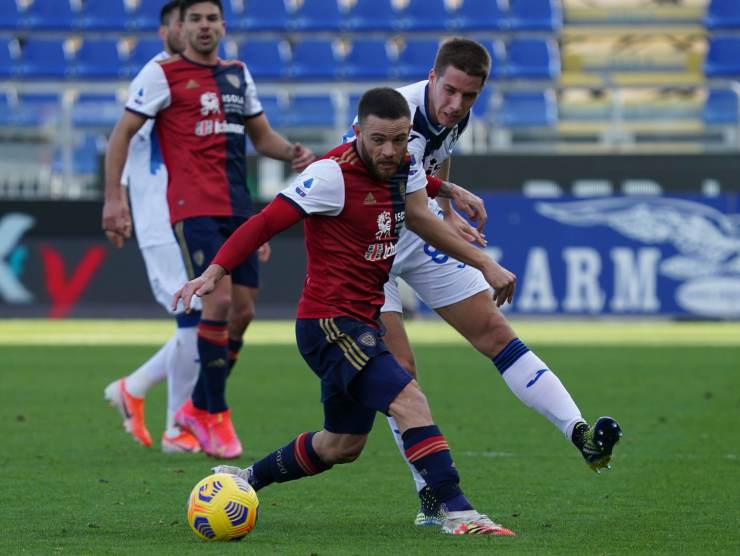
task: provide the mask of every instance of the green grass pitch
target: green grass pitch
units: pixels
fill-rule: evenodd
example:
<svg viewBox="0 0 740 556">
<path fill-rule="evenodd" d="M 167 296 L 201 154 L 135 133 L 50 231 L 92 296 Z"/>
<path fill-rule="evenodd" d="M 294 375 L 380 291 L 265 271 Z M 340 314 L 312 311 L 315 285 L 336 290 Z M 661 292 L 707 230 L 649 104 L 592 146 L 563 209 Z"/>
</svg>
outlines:
<svg viewBox="0 0 740 556">
<path fill-rule="evenodd" d="M 412 326 L 421 378 L 435 417 L 450 444 L 466 492 L 475 505 L 518 533 L 516 538 L 449 538 L 432 529 L 417 529 L 411 524 L 417 508 L 411 480 L 380 417 L 363 456 L 355 463 L 314 478 L 272 486 L 260 492 L 261 514 L 255 530 L 240 543 L 210 544 L 197 540 L 184 521 L 187 493 L 215 462 L 201 455 L 167 455 L 137 446 L 122 430 L 119 416 L 101 400 L 104 385 L 141 363 L 171 331 L 170 323 L 8 322 L 0 323 L 0 466 L 4 496 L 0 509 L 0 554 L 296 554 L 300 555 L 401 554 L 740 554 L 740 433 L 740 331 L 737 325 L 516 324 L 521 337 L 557 372 L 589 420 L 608 413 L 620 421 L 626 434 L 615 450 L 612 471 L 597 475 L 589 470 L 573 447 L 545 419 L 519 404 L 488 361 L 435 323 Z M 246 451 L 239 464 L 246 465 L 301 433 L 321 426 L 318 382 L 292 346 L 290 324 L 256 323 L 229 386 L 228 395 Z M 152 389 L 147 402 L 147 423 L 158 440 L 164 420 L 164 387 Z"/>
</svg>

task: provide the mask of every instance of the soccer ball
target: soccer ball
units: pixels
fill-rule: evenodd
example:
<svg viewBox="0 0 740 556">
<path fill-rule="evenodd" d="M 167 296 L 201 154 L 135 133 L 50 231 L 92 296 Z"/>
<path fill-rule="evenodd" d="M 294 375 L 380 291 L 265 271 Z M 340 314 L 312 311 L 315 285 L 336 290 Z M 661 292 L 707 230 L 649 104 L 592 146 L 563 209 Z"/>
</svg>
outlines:
<svg viewBox="0 0 740 556">
<path fill-rule="evenodd" d="M 239 540 L 252 530 L 257 520 L 259 502 L 255 491 L 247 481 L 235 475 L 220 473 L 207 476 L 195 485 L 188 499 L 187 514 L 188 523 L 199 538 L 211 541 L 224 541 Z"/>
</svg>

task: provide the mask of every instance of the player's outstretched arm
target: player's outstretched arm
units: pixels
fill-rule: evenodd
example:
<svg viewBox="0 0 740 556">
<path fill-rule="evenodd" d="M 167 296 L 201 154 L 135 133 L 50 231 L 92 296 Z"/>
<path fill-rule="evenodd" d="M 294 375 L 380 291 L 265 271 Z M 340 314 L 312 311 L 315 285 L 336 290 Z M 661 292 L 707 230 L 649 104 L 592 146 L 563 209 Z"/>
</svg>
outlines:
<svg viewBox="0 0 740 556">
<path fill-rule="evenodd" d="M 406 226 L 435 247 L 446 254 L 480 270 L 488 282 L 494 289 L 494 299 L 499 307 L 507 301 L 511 302 L 515 292 L 516 276 L 512 273 L 497 263 L 482 251 L 474 247 L 460 237 L 447 226 L 440 226 L 439 221 L 427 208 L 427 198 L 425 190 L 418 190 L 406 196 Z"/>
<path fill-rule="evenodd" d="M 125 110 L 123 115 L 112 131 L 107 147 L 105 159 L 105 184 L 104 203 L 102 217 L 102 228 L 110 242 L 117 247 L 121 247 L 126 239 L 130 238 L 132 226 L 130 212 L 121 183 L 121 179 L 131 139 L 144 123 L 146 118 Z"/>
</svg>

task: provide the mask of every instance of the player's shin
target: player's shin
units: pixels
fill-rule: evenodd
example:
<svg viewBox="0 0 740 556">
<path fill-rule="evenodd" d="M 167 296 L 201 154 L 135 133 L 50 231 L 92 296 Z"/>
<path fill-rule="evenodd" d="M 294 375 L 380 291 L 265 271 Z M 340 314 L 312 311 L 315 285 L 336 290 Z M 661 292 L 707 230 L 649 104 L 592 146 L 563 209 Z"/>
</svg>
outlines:
<svg viewBox="0 0 740 556">
<path fill-rule="evenodd" d="M 201 368 L 201 375 L 198 383 L 204 382 L 208 413 L 220 413 L 228 409 L 225 398 L 225 388 L 228 372 L 227 323 L 223 321 L 215 321 L 202 319 L 198 325 L 197 342 Z"/>
<path fill-rule="evenodd" d="M 388 415 L 387 419 L 392 435 L 402 457 L 408 466 L 415 483 L 417 492 L 421 491 L 426 486 L 427 486 L 425 481 L 414 466 L 414 465 L 409 462 L 406 456 L 404 442 L 398 425 L 394 417 Z"/>
<path fill-rule="evenodd" d="M 576 424 L 584 421 L 578 408 L 570 395 L 558 378 L 539 357 L 517 338 L 512 341 L 492 359 L 506 383 L 519 400 L 545 417 L 551 422 L 569 439 Z"/>
</svg>

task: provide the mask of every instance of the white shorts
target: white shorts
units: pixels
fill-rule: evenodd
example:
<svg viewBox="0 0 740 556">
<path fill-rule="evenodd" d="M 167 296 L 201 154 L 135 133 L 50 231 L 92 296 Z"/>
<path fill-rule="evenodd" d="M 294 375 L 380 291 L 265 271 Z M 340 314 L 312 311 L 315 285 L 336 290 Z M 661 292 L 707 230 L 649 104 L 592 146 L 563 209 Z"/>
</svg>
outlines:
<svg viewBox="0 0 740 556">
<path fill-rule="evenodd" d="M 402 278 L 416 293 L 421 300 L 432 309 L 438 309 L 466 299 L 482 291 L 490 290 L 490 287 L 479 270 L 464 264 L 438 251 L 410 230 L 403 229 L 397 246 L 397 252 L 388 281 L 384 286 L 385 300 L 380 312 L 402 312 L 402 305 L 396 278 Z M 430 201 L 429 207 L 436 215 L 441 216 L 441 211 L 435 201 Z"/>
<path fill-rule="evenodd" d="M 176 242 L 149 246 L 140 249 L 142 254 L 151 288 L 156 301 L 163 306 L 168 313 L 173 315 L 182 313 L 182 308 L 175 311 L 171 310 L 172 297 L 176 291 L 188 281 L 181 250 Z M 192 309 L 200 311 L 202 307 L 200 297 L 194 296 L 192 302 Z"/>
</svg>

